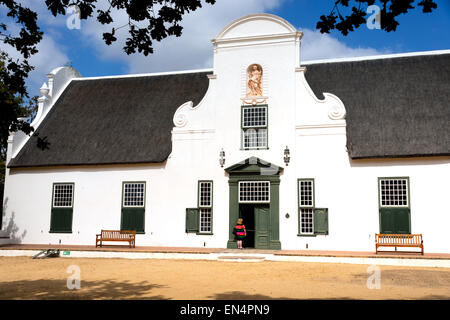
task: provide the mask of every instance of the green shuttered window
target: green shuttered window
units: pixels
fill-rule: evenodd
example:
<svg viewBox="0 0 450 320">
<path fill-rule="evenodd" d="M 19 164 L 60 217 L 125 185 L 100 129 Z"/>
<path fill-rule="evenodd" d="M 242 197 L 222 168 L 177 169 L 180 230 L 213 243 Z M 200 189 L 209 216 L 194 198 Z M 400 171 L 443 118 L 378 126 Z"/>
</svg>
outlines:
<svg viewBox="0 0 450 320">
<path fill-rule="evenodd" d="M 143 234 L 145 231 L 145 198 L 146 186 L 145 182 L 123 182 L 123 192 L 121 220 L 121 230 L 133 230 L 137 233 Z"/>
<path fill-rule="evenodd" d="M 200 235 L 211 235 L 213 232 L 213 181 L 198 181 L 198 185 L 197 208 L 186 208 L 186 233 L 196 233 Z"/>
<path fill-rule="evenodd" d="M 202 234 L 211 234 L 213 230 L 212 229 L 212 225 L 213 197 L 212 199 L 213 193 L 213 181 L 198 181 L 198 200 L 199 216 L 198 220 L 199 224 L 198 231 Z"/>
<path fill-rule="evenodd" d="M 411 221 L 409 185 L 409 177 L 384 177 L 382 178 L 378 178 L 379 202 L 379 211 L 380 233 L 385 234 L 411 234 Z"/>
<path fill-rule="evenodd" d="M 298 209 L 299 235 L 302 236 L 328 235 L 328 208 L 315 208 L 315 179 L 298 179 Z"/>
<path fill-rule="evenodd" d="M 50 233 L 71 233 L 72 231 L 73 210 L 74 188 L 74 183 L 54 183 L 52 190 L 52 205 L 51 214 L 50 229 Z"/>
</svg>

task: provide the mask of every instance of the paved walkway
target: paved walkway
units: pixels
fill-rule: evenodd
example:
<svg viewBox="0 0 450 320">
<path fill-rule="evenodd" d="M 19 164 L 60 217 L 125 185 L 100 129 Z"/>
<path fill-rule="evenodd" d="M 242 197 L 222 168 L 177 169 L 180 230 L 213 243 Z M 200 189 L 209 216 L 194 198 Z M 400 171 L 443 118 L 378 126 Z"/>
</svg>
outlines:
<svg viewBox="0 0 450 320">
<path fill-rule="evenodd" d="M 0 246 L 0 250 L 34 250 L 57 249 L 64 251 L 104 252 L 151 253 L 184 254 L 220 254 L 255 255 L 261 254 L 262 255 L 310 257 L 325 257 L 370 258 L 384 258 L 407 259 L 437 259 L 450 260 L 450 254 L 432 253 L 426 253 L 422 256 L 420 253 L 398 252 L 384 252 L 376 254 L 373 252 L 336 251 L 300 250 L 270 250 L 248 249 L 240 250 L 236 249 L 214 248 L 171 247 L 149 247 L 141 246 L 134 248 L 130 248 L 126 246 L 116 246 L 112 245 L 99 248 L 94 246 L 80 245 L 36 245 L 18 244 L 16 245 L 4 245 Z"/>
</svg>

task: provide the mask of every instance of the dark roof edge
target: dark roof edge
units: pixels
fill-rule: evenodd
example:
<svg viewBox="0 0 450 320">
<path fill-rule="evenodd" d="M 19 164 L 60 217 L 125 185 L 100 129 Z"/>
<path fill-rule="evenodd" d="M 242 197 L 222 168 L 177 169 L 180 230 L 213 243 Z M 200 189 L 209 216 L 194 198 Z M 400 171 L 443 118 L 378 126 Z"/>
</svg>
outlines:
<svg viewBox="0 0 450 320">
<path fill-rule="evenodd" d="M 386 159 L 399 159 L 420 158 L 431 158 L 442 157 L 446 157 L 450 156 L 450 152 L 447 153 L 431 154 L 421 154 L 401 155 L 394 155 L 374 156 L 351 156 L 349 157 L 353 160 L 360 160 L 379 159 L 377 160 Z"/>
<path fill-rule="evenodd" d="M 396 59 L 416 57 L 420 57 L 437 55 L 441 55 L 450 54 L 450 49 L 444 49 L 442 50 L 427 51 L 415 52 L 401 53 L 385 54 L 365 56 L 353 57 L 342 58 L 330 59 L 322 59 L 301 61 L 301 64 L 306 66 L 310 65 L 319 64 L 333 64 L 337 63 L 358 62 L 368 61 L 375 60 Z"/>
<path fill-rule="evenodd" d="M 194 69 L 190 70 L 170 71 L 166 72 L 148 73 L 129 74 L 123 75 L 117 75 L 90 77 L 86 77 L 74 78 L 70 80 L 77 81 L 86 81 L 99 80 L 118 79 L 137 78 L 165 76 L 171 76 L 198 73 L 196 74 L 205 73 L 213 73 L 215 69 L 211 68 L 207 68 L 205 69 Z"/>
<path fill-rule="evenodd" d="M 153 161 L 155 162 L 148 161 L 126 162 L 92 163 L 77 163 L 55 164 L 35 165 L 29 166 L 31 165 L 7 165 L 7 168 L 13 169 L 36 168 L 44 168 L 65 167 L 88 166 L 104 166 L 127 165 L 136 165 L 157 164 L 161 164 L 167 161 L 168 157 L 167 158 L 161 161 Z"/>
</svg>

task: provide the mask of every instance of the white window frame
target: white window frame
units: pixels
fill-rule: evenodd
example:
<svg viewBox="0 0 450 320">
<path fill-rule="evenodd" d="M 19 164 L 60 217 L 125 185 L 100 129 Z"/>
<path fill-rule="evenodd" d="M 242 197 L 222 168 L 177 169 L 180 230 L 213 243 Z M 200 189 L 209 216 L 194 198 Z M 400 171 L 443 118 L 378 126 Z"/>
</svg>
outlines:
<svg viewBox="0 0 450 320">
<path fill-rule="evenodd" d="M 409 188 L 409 178 L 407 177 L 382 177 L 378 179 L 379 200 L 379 204 L 380 208 L 409 208 L 410 203 Z M 383 204 L 382 182 L 383 181 L 405 181 L 404 185 L 406 186 L 406 190 L 394 189 L 398 192 L 399 190 L 401 191 L 405 191 L 406 199 L 406 204 L 393 204 L 391 203 L 387 204 Z M 396 200 L 389 199 L 389 202 L 394 201 Z M 401 196 L 397 192 L 396 196 Z M 404 201 L 403 198 L 401 201 Z M 400 201 L 399 199 L 397 200 Z"/>
<path fill-rule="evenodd" d="M 199 233 L 212 233 L 212 223 L 213 217 L 212 208 L 199 208 Z"/>
<path fill-rule="evenodd" d="M 315 192 L 314 179 L 299 179 L 298 182 L 298 191 L 299 207 L 302 208 L 314 208 L 315 204 Z M 302 205 L 302 193 L 301 182 L 310 182 L 311 184 L 311 200 L 307 200 L 307 201 L 311 201 L 311 205 Z"/>
<path fill-rule="evenodd" d="M 53 193 L 52 208 L 73 208 L 74 192 L 74 183 L 54 183 L 53 186 Z M 55 205 L 57 197 L 56 196 L 56 191 L 57 187 L 66 187 L 69 186 L 71 187 L 70 200 L 70 205 Z"/>
<path fill-rule="evenodd" d="M 299 220 L 300 225 L 299 226 L 300 230 L 300 234 L 305 235 L 314 235 L 314 208 L 300 208 L 300 222 Z M 304 232 L 303 229 L 309 229 L 310 227 L 311 231 L 309 232 Z M 307 219 L 311 219 L 311 222 L 304 221 Z M 309 211 L 311 212 L 306 212 Z M 311 217 L 308 216 L 310 215 Z"/>
<path fill-rule="evenodd" d="M 199 208 L 211 208 L 212 206 L 212 201 L 213 183 L 210 181 L 199 181 L 198 190 L 198 204 Z M 202 202 L 202 199 L 207 196 L 205 195 L 203 195 L 202 192 L 202 185 L 209 185 L 209 204 L 204 204 L 204 202 Z"/>
<path fill-rule="evenodd" d="M 242 127 L 246 129 L 251 128 L 267 128 L 267 110 L 268 110 L 267 106 L 245 106 L 243 107 L 242 108 Z M 254 124 L 245 126 L 245 110 L 256 110 L 258 109 L 265 110 L 265 116 L 264 120 L 265 124 L 261 125 Z M 256 122 L 253 120 L 252 120 L 252 121 Z"/>
<path fill-rule="evenodd" d="M 264 149 L 268 149 L 268 105 L 259 105 L 255 106 L 247 105 L 242 107 L 241 114 L 241 128 L 242 132 L 241 137 L 242 141 L 241 142 L 242 149 L 247 150 Z M 265 125 L 258 124 L 260 125 L 249 125 L 245 126 L 244 116 L 245 114 L 245 110 L 250 110 L 253 109 L 265 109 Z M 246 146 L 245 142 L 246 140 L 246 134 L 253 130 L 256 135 L 257 135 L 256 140 L 257 144 L 263 141 L 265 145 L 250 146 Z M 265 130 L 264 139 L 260 140 L 259 136 L 262 130 Z"/>
<path fill-rule="evenodd" d="M 238 186 L 238 197 L 239 195 L 238 202 L 241 203 L 270 203 L 270 185 L 271 187 L 270 181 L 239 181 Z M 242 200 L 241 195 L 241 186 L 244 184 L 248 184 L 251 183 L 255 183 L 262 184 L 266 184 L 268 189 L 267 194 L 267 199 L 265 200 Z"/>
<path fill-rule="evenodd" d="M 211 234 L 213 231 L 213 181 L 209 180 L 202 180 L 198 182 L 198 199 L 199 219 L 198 224 L 199 222 L 198 232 L 202 234 Z M 202 185 L 209 185 L 209 201 L 202 201 L 202 197 L 208 196 L 203 194 L 202 193 Z M 203 222 L 207 223 L 206 224 L 206 230 L 204 227 Z M 209 218 L 206 217 L 209 215 Z"/>
<path fill-rule="evenodd" d="M 146 183 L 144 182 L 124 182 L 123 185 L 122 208 L 145 208 L 146 196 Z M 126 194 L 127 196 L 126 190 L 126 186 L 128 185 L 143 185 L 142 196 L 142 205 L 135 205 L 137 204 L 132 205 L 126 204 Z"/>
<path fill-rule="evenodd" d="M 304 179 L 298 179 L 298 196 L 299 218 L 299 233 L 302 235 L 314 235 L 314 220 L 315 198 L 315 179 L 306 178 Z M 311 201 L 310 205 L 302 205 L 302 191 L 301 182 L 311 182 Z M 310 226 L 304 226 L 303 223 L 310 224 L 304 220 L 310 218 L 306 216 L 311 214 L 311 221 Z M 302 229 L 310 228 L 312 230 L 309 232 L 303 232 Z"/>
</svg>

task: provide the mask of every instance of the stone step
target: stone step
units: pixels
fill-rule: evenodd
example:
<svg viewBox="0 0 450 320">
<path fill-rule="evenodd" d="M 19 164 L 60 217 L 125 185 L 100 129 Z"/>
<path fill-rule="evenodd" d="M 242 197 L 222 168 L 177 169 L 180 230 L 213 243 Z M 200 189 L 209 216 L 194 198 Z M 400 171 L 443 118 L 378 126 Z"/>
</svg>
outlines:
<svg viewBox="0 0 450 320">
<path fill-rule="evenodd" d="M 238 255 L 227 255 L 225 256 L 219 256 L 218 255 L 217 260 L 228 261 L 240 261 L 253 262 L 264 261 L 266 257 L 262 256 L 258 256 Z"/>
</svg>

